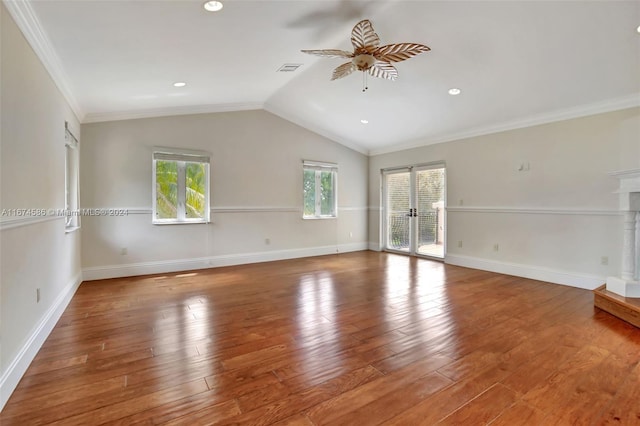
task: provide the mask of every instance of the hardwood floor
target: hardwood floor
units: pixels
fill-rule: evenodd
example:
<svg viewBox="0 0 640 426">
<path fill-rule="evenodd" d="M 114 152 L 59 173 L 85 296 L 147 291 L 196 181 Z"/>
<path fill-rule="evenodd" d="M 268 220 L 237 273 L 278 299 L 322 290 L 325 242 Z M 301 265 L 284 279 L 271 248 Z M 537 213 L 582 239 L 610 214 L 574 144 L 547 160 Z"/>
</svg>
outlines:
<svg viewBox="0 0 640 426">
<path fill-rule="evenodd" d="M 593 307 L 593 292 L 401 256 L 367 251 L 354 253 L 162 275 L 98 281 L 83 283 L 0 415 L 1 425 L 189 424 L 296 425 L 573 425 L 640 424 L 640 330 Z"/>
</svg>

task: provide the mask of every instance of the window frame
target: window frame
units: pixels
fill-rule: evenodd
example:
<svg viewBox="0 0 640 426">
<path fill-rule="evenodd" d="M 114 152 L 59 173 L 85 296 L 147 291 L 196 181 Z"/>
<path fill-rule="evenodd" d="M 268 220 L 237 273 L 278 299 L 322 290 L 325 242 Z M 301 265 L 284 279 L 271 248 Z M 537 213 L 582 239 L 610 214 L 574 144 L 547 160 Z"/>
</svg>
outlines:
<svg viewBox="0 0 640 426">
<path fill-rule="evenodd" d="M 338 164 L 334 163 L 323 162 L 307 160 L 303 160 L 303 171 L 302 175 L 303 179 L 302 204 L 302 218 L 305 220 L 330 219 L 336 219 L 338 216 Z M 332 214 L 322 214 L 321 207 L 321 199 L 318 195 L 321 191 L 321 172 L 331 172 L 332 180 L 332 191 L 333 197 L 332 210 Z M 305 198 L 304 187 L 305 171 L 311 170 L 315 172 L 314 198 L 315 200 L 315 211 L 313 215 L 309 215 L 305 214 Z"/>
<path fill-rule="evenodd" d="M 79 203 L 79 142 L 69 128 L 69 123 L 65 121 L 65 206 L 64 210 L 65 214 L 65 233 L 70 233 L 80 228 Z"/>
<path fill-rule="evenodd" d="M 157 225 L 202 224 L 210 223 L 210 167 L 211 157 L 208 152 L 173 148 L 154 147 L 152 157 L 152 224 Z M 177 213 L 175 218 L 158 219 L 157 202 L 157 160 L 164 161 L 175 161 L 177 164 Z M 202 163 L 205 167 L 205 187 L 204 218 L 188 218 L 186 210 L 186 173 L 187 163 Z"/>
</svg>

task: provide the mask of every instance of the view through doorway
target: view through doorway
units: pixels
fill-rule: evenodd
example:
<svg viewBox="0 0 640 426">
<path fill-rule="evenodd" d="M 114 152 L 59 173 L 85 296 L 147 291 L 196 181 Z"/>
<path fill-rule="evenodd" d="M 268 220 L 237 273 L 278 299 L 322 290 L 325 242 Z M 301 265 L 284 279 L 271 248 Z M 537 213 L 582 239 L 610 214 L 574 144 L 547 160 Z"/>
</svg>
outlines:
<svg viewBox="0 0 640 426">
<path fill-rule="evenodd" d="M 383 188 L 384 212 L 383 222 L 384 250 L 443 259 L 445 254 L 446 217 L 445 213 L 446 193 L 446 171 L 443 163 L 429 165 L 413 166 L 383 171 L 384 183 Z"/>
</svg>

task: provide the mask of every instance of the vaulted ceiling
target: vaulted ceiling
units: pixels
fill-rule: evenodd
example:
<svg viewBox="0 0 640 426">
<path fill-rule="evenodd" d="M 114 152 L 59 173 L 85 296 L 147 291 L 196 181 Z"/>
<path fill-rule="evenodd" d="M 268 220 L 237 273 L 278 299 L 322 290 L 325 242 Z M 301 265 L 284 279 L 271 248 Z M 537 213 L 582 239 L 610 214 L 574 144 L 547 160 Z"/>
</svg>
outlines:
<svg viewBox="0 0 640 426">
<path fill-rule="evenodd" d="M 567 118 L 640 105 L 640 1 L 452 1 L 226 0 L 222 12 L 205 12 L 202 1 L 180 0 L 168 1 L 60 0 L 56 1 L 7 1 L 8 8 L 83 122 L 203 112 L 262 108 L 364 153 L 373 154 Z M 371 21 L 382 43 L 414 42 L 428 45 L 433 50 L 397 64 L 398 81 L 369 78 L 367 93 L 362 91 L 362 73 L 357 72 L 341 80 L 330 81 L 332 70 L 346 60 L 307 56 L 299 50 L 330 48 L 352 50 L 350 36 L 353 25 L 365 17 Z M 295 72 L 276 72 L 284 64 L 302 64 Z M 449 96 L 449 88 L 459 88 L 462 94 Z M 184 88 L 173 87 L 179 80 L 188 83 Z"/>
</svg>

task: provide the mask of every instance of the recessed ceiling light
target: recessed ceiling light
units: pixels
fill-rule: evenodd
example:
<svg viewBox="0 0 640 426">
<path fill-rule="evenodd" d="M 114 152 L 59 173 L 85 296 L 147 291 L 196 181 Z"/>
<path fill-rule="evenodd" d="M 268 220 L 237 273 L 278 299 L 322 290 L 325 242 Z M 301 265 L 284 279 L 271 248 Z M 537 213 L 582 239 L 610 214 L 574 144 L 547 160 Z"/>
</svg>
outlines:
<svg viewBox="0 0 640 426">
<path fill-rule="evenodd" d="M 448 92 L 449 94 L 455 96 L 455 95 L 459 95 L 461 92 L 461 90 L 457 88 L 452 88 L 448 90 Z"/>
<path fill-rule="evenodd" d="M 361 119 L 360 122 L 363 124 L 368 124 L 369 122 L 369 121 L 365 119 Z"/>
<path fill-rule="evenodd" d="M 218 1 L 206 1 L 203 5 L 204 9 L 210 12 L 215 12 L 219 11 L 223 9 L 223 5 L 222 2 Z"/>
<path fill-rule="evenodd" d="M 176 82 L 172 85 L 175 87 L 182 87 L 186 86 L 186 83 L 184 82 Z"/>
<path fill-rule="evenodd" d="M 637 27 L 637 32 L 640 33 L 640 26 Z"/>
</svg>

